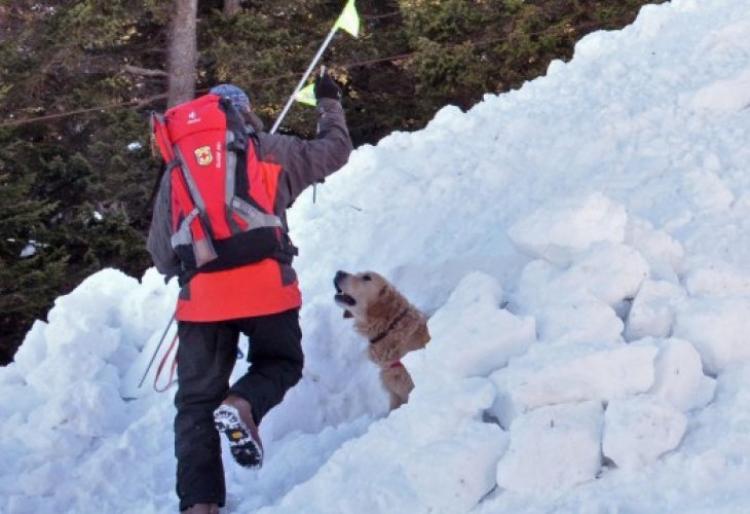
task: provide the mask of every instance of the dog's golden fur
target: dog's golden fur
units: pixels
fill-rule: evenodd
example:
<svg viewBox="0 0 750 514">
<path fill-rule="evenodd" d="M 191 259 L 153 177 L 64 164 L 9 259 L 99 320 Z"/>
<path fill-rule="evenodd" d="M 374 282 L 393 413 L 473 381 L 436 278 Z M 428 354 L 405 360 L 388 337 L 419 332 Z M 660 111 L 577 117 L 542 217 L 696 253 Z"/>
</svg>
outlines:
<svg viewBox="0 0 750 514">
<path fill-rule="evenodd" d="M 369 341 L 368 350 L 369 358 L 380 367 L 380 374 L 383 385 L 389 393 L 391 409 L 396 408 L 406 402 L 414 385 L 410 375 L 400 361 L 408 352 L 423 348 L 430 340 L 426 317 L 407 300 L 399 291 L 380 275 L 372 272 L 363 272 L 356 275 L 340 272 L 336 276 L 335 284 L 339 293 L 336 297 L 337 304 L 345 309 L 345 317 L 353 317 L 355 329 Z"/>
</svg>

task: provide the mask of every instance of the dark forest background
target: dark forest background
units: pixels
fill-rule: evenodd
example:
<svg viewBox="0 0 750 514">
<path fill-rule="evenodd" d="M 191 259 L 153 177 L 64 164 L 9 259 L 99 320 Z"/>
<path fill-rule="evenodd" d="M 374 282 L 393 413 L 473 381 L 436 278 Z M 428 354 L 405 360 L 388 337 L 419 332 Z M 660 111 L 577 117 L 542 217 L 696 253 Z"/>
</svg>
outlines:
<svg viewBox="0 0 750 514">
<path fill-rule="evenodd" d="M 165 109 L 169 79 L 167 51 L 173 19 L 187 0 L 0 0 L 0 364 L 9 362 L 34 319 L 44 319 L 55 298 L 72 290 L 83 278 L 104 267 L 115 267 L 137 277 L 151 264 L 144 246 L 150 215 L 148 201 L 160 164 L 149 155 L 147 113 Z M 394 130 L 415 130 L 423 127 L 440 107 L 449 103 L 467 109 L 484 95 L 518 88 L 525 81 L 544 74 L 551 59 L 570 59 L 576 41 L 593 30 L 619 28 L 633 21 L 644 0 L 358 0 L 364 33 L 356 40 L 341 32 L 323 59 L 345 90 L 344 104 L 355 146 L 373 143 Z M 255 108 L 269 127 L 346 1 L 342 0 L 200 0 L 197 4 L 195 86 L 199 94 L 218 82 L 232 82 L 248 90 Z M 314 111 L 295 106 L 281 131 L 307 137 L 314 135 Z"/>
</svg>

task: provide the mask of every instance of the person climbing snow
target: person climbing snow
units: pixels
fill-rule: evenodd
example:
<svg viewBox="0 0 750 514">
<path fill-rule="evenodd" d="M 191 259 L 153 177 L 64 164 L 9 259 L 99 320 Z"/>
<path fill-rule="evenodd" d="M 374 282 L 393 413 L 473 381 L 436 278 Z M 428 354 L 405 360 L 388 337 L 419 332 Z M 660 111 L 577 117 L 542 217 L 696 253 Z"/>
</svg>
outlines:
<svg viewBox="0 0 750 514">
<path fill-rule="evenodd" d="M 232 84 L 217 85 L 206 95 L 154 117 L 154 140 L 167 164 L 159 186 L 147 245 L 156 268 L 168 278 L 178 275 L 181 287 L 176 310 L 179 337 L 175 429 L 175 453 L 177 460 L 177 491 L 181 512 L 218 514 L 226 495 L 220 436 L 225 435 L 234 458 L 242 467 L 259 468 L 263 461 L 263 447 L 257 428 L 268 411 L 281 402 L 286 392 L 300 380 L 303 367 L 299 313 L 302 299 L 292 261 L 296 251 L 289 238 L 285 212 L 306 187 L 320 182 L 347 162 L 352 146 L 341 103 L 341 89 L 327 73 L 317 78 L 314 90 L 319 114 L 317 139 L 309 140 L 263 132 L 262 122 L 253 111 L 247 94 Z M 239 334 L 250 337 L 249 371 L 230 387 L 229 378 L 237 358 Z"/>
</svg>

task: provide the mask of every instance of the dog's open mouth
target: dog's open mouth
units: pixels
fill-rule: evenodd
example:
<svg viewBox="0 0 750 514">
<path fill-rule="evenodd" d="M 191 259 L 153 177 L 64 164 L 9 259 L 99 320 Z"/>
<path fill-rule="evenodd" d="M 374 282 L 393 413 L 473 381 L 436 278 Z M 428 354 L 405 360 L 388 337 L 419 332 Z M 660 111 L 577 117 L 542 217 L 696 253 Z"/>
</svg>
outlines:
<svg viewBox="0 0 750 514">
<path fill-rule="evenodd" d="M 344 318 L 349 318 L 353 317 L 352 313 L 344 307 L 352 307 L 356 305 L 356 300 L 351 296 L 343 292 L 342 288 L 340 287 L 339 282 L 342 276 L 346 275 L 339 271 L 334 279 L 334 286 L 337 293 L 334 297 L 335 302 L 341 307 L 344 308 Z"/>
<path fill-rule="evenodd" d="M 351 296 L 346 294 L 339 291 L 334 297 L 335 301 L 339 304 L 349 306 L 356 306 L 356 300 Z"/>
<path fill-rule="evenodd" d="M 356 305 L 356 301 L 351 295 L 345 294 L 339 284 L 339 275 L 342 273 L 338 273 L 336 277 L 333 282 L 337 293 L 334 298 L 336 302 L 341 305 L 352 306 Z"/>
</svg>

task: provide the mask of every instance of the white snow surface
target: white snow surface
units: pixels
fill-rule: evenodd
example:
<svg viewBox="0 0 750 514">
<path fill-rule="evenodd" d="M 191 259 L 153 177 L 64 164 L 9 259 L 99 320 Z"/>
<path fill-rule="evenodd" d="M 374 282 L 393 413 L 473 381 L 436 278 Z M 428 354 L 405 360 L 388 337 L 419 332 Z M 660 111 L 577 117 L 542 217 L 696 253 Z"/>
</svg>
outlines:
<svg viewBox="0 0 750 514">
<path fill-rule="evenodd" d="M 546 75 L 502 96 L 489 95 L 466 114 L 446 106 L 422 132 L 392 134 L 377 145 L 358 148 L 347 166 L 318 189 L 318 203 L 304 196 L 291 211 L 292 236 L 302 252 L 297 262 L 305 301 L 301 316 L 306 362 L 303 379 L 261 423 L 267 459 L 261 471 L 244 471 L 224 455 L 228 490 L 227 513 L 657 513 L 750 513 L 750 108 L 750 0 L 675 0 L 643 8 L 635 23 L 621 31 L 592 33 L 578 44 L 571 63 L 552 62 Z M 12 365 L 0 370 L 0 513 L 103 513 L 159 514 L 175 512 L 172 387 L 167 393 L 130 394 L 172 312 L 177 290 L 151 269 L 139 280 L 105 269 L 56 302 L 47 321 L 34 324 Z M 391 414 L 375 368 L 365 359 L 365 344 L 333 303 L 332 277 L 338 269 L 380 271 L 430 317 L 431 343 L 404 359 L 417 384 L 409 403 Z"/>
</svg>

